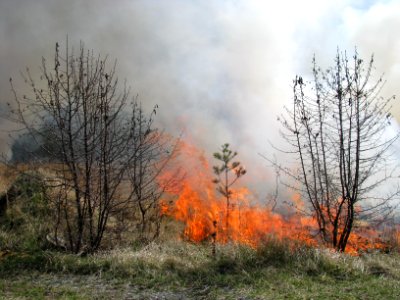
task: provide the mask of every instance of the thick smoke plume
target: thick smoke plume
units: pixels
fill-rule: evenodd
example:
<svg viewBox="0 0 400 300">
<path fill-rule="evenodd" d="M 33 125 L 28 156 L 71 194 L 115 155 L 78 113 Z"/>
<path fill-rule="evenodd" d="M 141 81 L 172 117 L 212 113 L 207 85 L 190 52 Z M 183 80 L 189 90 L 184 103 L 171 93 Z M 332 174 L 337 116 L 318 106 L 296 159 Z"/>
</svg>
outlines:
<svg viewBox="0 0 400 300">
<path fill-rule="evenodd" d="M 247 167 L 251 178 L 262 196 L 275 181 L 264 161 L 257 153 L 273 154 L 267 140 L 276 141 L 278 137 L 278 124 L 276 117 L 290 100 L 292 79 L 296 73 L 309 74 L 313 53 L 324 67 L 331 63 L 337 47 L 353 50 L 356 44 L 363 55 L 376 54 L 378 69 L 386 72 L 389 83 L 384 93 L 393 94 L 400 77 L 400 44 L 396 43 L 400 11 L 397 1 L 385 1 L 372 5 L 367 1 L 312 1 L 278 1 L 234 0 L 215 1 L 177 0 L 164 1 L 146 0 L 131 1 L 81 0 L 63 1 L 41 0 L 5 0 L 0 2 L 0 108 L 3 115 L 11 98 L 9 78 L 14 77 L 17 90 L 26 91 L 18 72 L 28 66 L 33 74 L 39 70 L 42 56 L 52 59 L 56 41 L 63 47 L 68 34 L 70 45 L 79 48 L 79 41 L 83 41 L 86 47 L 118 61 L 118 73 L 121 80 L 125 78 L 146 109 L 150 109 L 157 103 L 159 107 L 158 126 L 178 136 L 182 131 L 184 137 L 203 149 L 208 157 L 227 141 L 239 154 L 240 159 Z M 3 120 L 1 124 L 2 151 L 7 151 L 7 132 L 13 125 Z M 394 115 L 400 117 L 399 107 L 394 107 Z"/>
</svg>

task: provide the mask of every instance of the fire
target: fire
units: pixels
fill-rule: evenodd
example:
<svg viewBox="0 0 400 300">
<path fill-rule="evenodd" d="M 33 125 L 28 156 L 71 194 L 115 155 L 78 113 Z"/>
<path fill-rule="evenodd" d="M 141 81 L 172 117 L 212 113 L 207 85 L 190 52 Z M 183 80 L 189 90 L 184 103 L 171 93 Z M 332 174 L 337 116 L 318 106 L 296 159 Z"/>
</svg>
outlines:
<svg viewBox="0 0 400 300">
<path fill-rule="evenodd" d="M 273 236 L 282 239 L 299 239 L 315 246 L 315 240 L 310 233 L 310 227 L 315 227 L 313 219 L 298 216 L 289 218 L 272 212 L 270 208 L 255 204 L 250 201 L 252 197 L 250 191 L 244 187 L 235 189 L 231 198 L 231 204 L 229 208 L 229 216 L 227 220 L 226 204 L 225 199 L 217 193 L 208 162 L 200 151 L 189 145 L 183 144 L 181 150 L 181 156 L 187 168 L 193 172 L 187 174 L 180 183 L 180 187 L 169 192 L 176 196 L 176 200 L 169 206 L 165 200 L 162 206 L 162 213 L 183 222 L 185 226 L 183 236 L 190 241 L 199 242 L 211 239 L 214 233 L 217 242 L 224 243 L 231 241 L 246 244 L 256 248 L 267 236 Z M 169 174 L 163 174 L 163 178 L 167 178 Z"/>
<path fill-rule="evenodd" d="M 278 239 L 288 239 L 302 242 L 308 245 L 315 246 L 320 244 L 317 234 L 319 229 L 314 218 L 295 213 L 290 216 L 283 216 L 274 212 L 268 207 L 249 199 L 253 198 L 249 190 L 243 187 L 235 190 L 230 200 L 229 214 L 227 214 L 226 201 L 216 190 L 210 167 L 202 152 L 192 146 L 182 143 L 181 148 L 181 160 L 187 171 L 186 175 L 179 183 L 179 187 L 169 190 L 169 195 L 174 196 L 175 200 L 171 202 L 163 201 L 161 208 L 163 214 L 174 218 L 184 224 L 183 238 L 195 242 L 200 242 L 215 239 L 218 243 L 235 242 L 255 247 L 263 243 L 266 238 L 272 236 Z M 379 238 L 372 242 L 366 237 L 371 236 L 376 236 L 372 229 L 368 229 L 362 235 L 354 233 L 349 237 L 348 252 L 353 254 L 373 248 L 383 249 L 385 245 Z M 299 195 L 294 195 L 292 200 L 296 207 L 304 208 L 304 204 Z M 167 173 L 161 176 L 165 179 L 172 175 Z"/>
</svg>

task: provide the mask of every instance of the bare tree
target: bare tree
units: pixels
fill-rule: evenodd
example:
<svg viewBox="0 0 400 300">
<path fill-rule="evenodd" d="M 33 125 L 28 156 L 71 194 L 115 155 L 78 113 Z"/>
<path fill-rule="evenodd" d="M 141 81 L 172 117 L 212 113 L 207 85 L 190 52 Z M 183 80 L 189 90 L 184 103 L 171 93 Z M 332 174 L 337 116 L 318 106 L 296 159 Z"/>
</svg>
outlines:
<svg viewBox="0 0 400 300">
<path fill-rule="evenodd" d="M 391 103 L 395 97 L 384 98 L 379 95 L 384 82 L 381 77 L 373 83 L 373 56 L 366 64 L 357 53 L 349 60 L 346 54 L 342 54 L 338 51 L 334 66 L 324 71 L 318 68 L 314 57 L 313 64 L 313 81 L 308 85 L 299 75 L 295 78 L 293 88 L 293 107 L 286 109 L 286 114 L 279 118 L 284 128 L 283 136 L 292 148 L 291 153 L 295 153 L 300 163 L 298 173 L 288 168 L 280 168 L 290 177 L 300 183 L 296 189 L 309 203 L 317 221 L 322 238 L 339 251 L 345 251 L 349 237 L 358 219 L 388 212 L 391 202 L 398 194 L 398 188 L 393 193 L 377 195 L 372 192 L 393 178 L 395 170 L 391 156 L 391 147 L 398 137 L 399 133 L 389 135 L 387 130 L 391 117 L 390 113 Z"/>
<path fill-rule="evenodd" d="M 160 209 L 160 200 L 165 191 L 172 187 L 181 175 L 179 169 L 171 173 L 169 177 L 162 180 L 159 178 L 171 161 L 177 155 L 179 139 L 175 141 L 162 132 L 151 130 L 152 118 L 148 119 L 144 114 L 140 112 L 134 116 L 132 121 L 133 139 L 133 147 L 137 149 L 136 154 L 130 162 L 128 166 L 128 176 L 130 181 L 133 205 L 139 211 L 140 219 L 140 240 L 145 241 L 151 241 L 159 236 L 162 216 Z M 157 113 L 154 109 L 153 114 Z"/>
<path fill-rule="evenodd" d="M 110 217 L 113 212 L 131 202 L 139 194 L 126 192 L 129 187 L 132 166 L 139 160 L 150 155 L 154 161 L 159 153 L 153 152 L 152 145 L 157 143 L 160 136 L 157 130 L 153 128 L 153 118 L 156 113 L 156 109 L 147 117 L 135 97 L 130 103 L 129 90 L 125 85 L 121 90 L 118 86 L 118 80 L 115 74 L 115 63 L 108 67 L 107 57 L 95 56 L 93 52 L 85 50 L 82 42 L 77 55 L 69 48 L 67 40 L 64 57 L 60 52 L 58 42 L 55 49 L 54 65 L 50 68 L 44 57 L 42 63 L 40 82 L 36 83 L 28 69 L 24 75 L 25 82 L 31 86 L 32 97 L 25 96 L 19 97 L 10 79 L 15 98 L 16 107 L 13 111 L 13 120 L 23 125 L 27 132 L 35 139 L 39 137 L 47 142 L 36 142 L 41 148 L 41 153 L 45 152 L 49 163 L 43 167 L 48 169 L 53 187 L 53 196 L 55 204 L 54 233 L 56 242 L 61 231 L 62 237 L 66 239 L 67 248 L 77 253 L 83 250 L 94 251 L 100 247 Z M 137 120 L 141 120 L 141 130 L 137 130 Z M 160 193 L 156 186 L 148 189 Z"/>
<path fill-rule="evenodd" d="M 237 161 L 233 162 L 232 161 L 238 154 L 229 149 L 229 144 L 226 143 L 221 146 L 221 152 L 216 152 L 212 155 L 223 164 L 219 166 L 213 166 L 214 173 L 218 176 L 213 181 L 217 186 L 217 191 L 225 197 L 226 201 L 226 229 L 227 235 L 229 238 L 229 221 L 230 215 L 231 197 L 233 193 L 231 186 L 241 177 L 246 174 L 246 170 Z M 231 178 L 230 174 L 233 174 L 233 178 Z"/>
</svg>

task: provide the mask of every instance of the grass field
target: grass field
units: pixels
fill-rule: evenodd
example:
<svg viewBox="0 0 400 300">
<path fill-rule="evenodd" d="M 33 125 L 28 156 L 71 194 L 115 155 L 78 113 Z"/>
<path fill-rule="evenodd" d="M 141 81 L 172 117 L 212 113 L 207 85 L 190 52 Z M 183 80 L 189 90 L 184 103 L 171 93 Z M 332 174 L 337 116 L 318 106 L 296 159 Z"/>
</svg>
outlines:
<svg viewBox="0 0 400 300">
<path fill-rule="evenodd" d="M 267 299 L 400 299 L 400 255 L 393 251 L 391 254 L 373 253 L 356 256 L 335 253 L 325 249 L 318 249 L 293 242 L 268 239 L 259 248 L 254 249 L 236 244 L 217 245 L 217 254 L 213 256 L 210 241 L 198 244 L 177 240 L 183 228 L 180 223 L 169 219 L 164 220 L 167 231 L 162 234 L 162 240 L 145 245 L 138 243 L 134 237 L 124 236 L 124 243 L 116 245 L 112 239 L 106 240 L 107 249 L 84 257 L 53 250 L 44 237 L 48 231 L 45 210 L 31 197 L 28 202 L 23 199 L 17 200 L 2 217 L 0 224 L 0 299 Z M 0 178 L 0 188 L 4 191 L 15 178 L 10 170 L 2 170 L 0 165 L 1 174 L 9 174 Z"/>
<path fill-rule="evenodd" d="M 218 246 L 217 257 L 211 257 L 210 245 L 197 245 L 185 242 L 173 242 L 153 243 L 141 248 L 109 251 L 83 257 L 55 252 L 2 252 L 0 260 L 0 299 L 400 299 L 400 257 L 395 254 L 369 254 L 358 257 L 354 257 L 306 247 L 289 245 L 281 242 L 269 241 L 265 246 L 257 250 L 237 245 Z"/>
</svg>

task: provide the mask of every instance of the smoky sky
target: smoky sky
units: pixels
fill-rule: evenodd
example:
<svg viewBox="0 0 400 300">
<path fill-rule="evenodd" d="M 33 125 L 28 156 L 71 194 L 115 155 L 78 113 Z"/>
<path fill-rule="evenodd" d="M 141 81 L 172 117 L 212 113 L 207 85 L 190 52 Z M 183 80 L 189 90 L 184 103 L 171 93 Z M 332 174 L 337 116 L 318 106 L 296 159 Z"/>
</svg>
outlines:
<svg viewBox="0 0 400 300">
<path fill-rule="evenodd" d="M 290 102 L 292 80 L 296 74 L 310 75 L 313 53 L 322 66 L 331 65 L 337 48 L 353 51 L 355 46 L 363 57 L 375 53 L 377 72 L 384 73 L 388 82 L 383 93 L 398 94 L 397 82 L 400 78 L 400 43 L 397 38 L 400 28 L 400 7 L 397 1 L 318 1 L 314 0 L 296 1 L 224 0 L 219 1 L 173 0 L 164 1 L 146 0 L 74 0 L 70 1 L 38 0 L 0 0 L 0 109 L 5 110 L 5 104 L 12 97 L 8 80 L 13 77 L 17 90 L 26 91 L 18 72 L 28 66 L 33 74 L 39 71 L 42 55 L 51 61 L 56 41 L 64 48 L 67 35 L 70 46 L 78 48 L 81 40 L 85 47 L 103 55 L 109 55 L 110 60 L 117 59 L 117 73 L 122 82 L 124 78 L 147 110 L 158 104 L 157 125 L 175 135 L 181 134 L 203 150 L 210 157 L 222 143 L 229 142 L 239 153 L 239 159 L 247 166 L 252 177 L 260 182 L 274 181 L 263 160 L 257 153 L 272 154 L 268 141 L 275 141 L 279 138 L 277 117 L 285 104 Z M 1 120 L 3 152 L 8 141 L 6 132 L 12 125 Z M 392 112 L 400 118 L 400 106 L 395 106 Z"/>
</svg>

